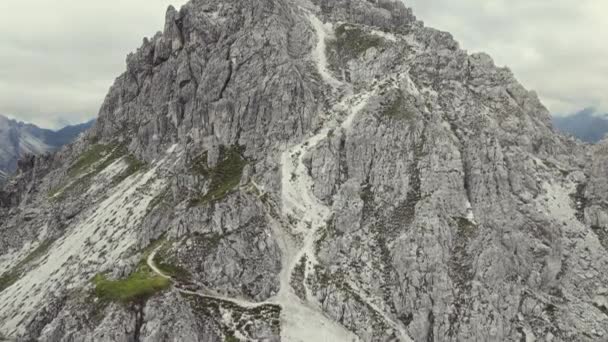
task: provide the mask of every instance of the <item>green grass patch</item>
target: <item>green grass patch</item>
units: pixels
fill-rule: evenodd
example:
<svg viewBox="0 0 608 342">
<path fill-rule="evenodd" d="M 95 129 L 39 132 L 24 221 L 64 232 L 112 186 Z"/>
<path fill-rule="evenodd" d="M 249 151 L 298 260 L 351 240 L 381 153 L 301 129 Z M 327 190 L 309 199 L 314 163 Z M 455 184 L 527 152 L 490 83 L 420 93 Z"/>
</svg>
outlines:
<svg viewBox="0 0 608 342">
<path fill-rule="evenodd" d="M 81 155 L 76 161 L 68 170 L 68 174 L 70 178 L 76 177 L 90 170 L 93 165 L 99 163 L 103 158 L 110 159 L 114 158 L 110 158 L 109 154 L 113 154 L 114 151 L 120 147 L 115 144 L 107 144 L 109 145 L 98 144 L 94 145 L 88 150 Z"/>
<path fill-rule="evenodd" d="M 463 238 L 468 239 L 474 237 L 477 231 L 477 225 L 476 225 L 466 218 L 460 217 L 456 217 L 455 220 L 457 221 L 458 227 L 458 232 Z"/>
<path fill-rule="evenodd" d="M 14 284 L 20 277 L 20 273 L 14 270 L 3 274 L 0 278 L 0 292 L 4 291 L 7 288 Z"/>
<path fill-rule="evenodd" d="M 171 190 L 169 187 L 165 187 L 165 188 L 159 195 L 155 196 L 149 204 L 147 210 L 148 213 L 152 212 L 155 208 L 163 206 L 163 207 L 167 206 L 171 199 Z"/>
<path fill-rule="evenodd" d="M 382 112 L 382 116 L 393 118 L 397 119 L 407 117 L 407 116 L 404 110 L 405 100 L 404 95 L 398 90 L 396 97 L 389 102 L 385 107 Z"/>
<path fill-rule="evenodd" d="M 347 24 L 342 24 L 335 29 L 335 39 L 328 42 L 327 48 L 336 52 L 340 58 L 350 59 L 357 58 L 369 49 L 373 47 L 381 47 L 384 43 L 384 39 L 380 37 L 368 33 L 359 27 Z"/>
<path fill-rule="evenodd" d="M 49 191 L 49 198 L 53 199 L 59 196 L 60 196 L 61 192 L 65 190 L 65 187 L 61 186 L 53 188 Z"/>
<path fill-rule="evenodd" d="M 37 260 L 46 254 L 50 248 L 51 245 L 53 244 L 54 240 L 45 240 L 33 251 L 23 260 L 20 263 L 18 267 L 22 267 L 31 262 Z"/>
<path fill-rule="evenodd" d="M 306 289 L 304 283 L 306 280 L 306 268 L 307 258 L 305 254 L 299 261 L 292 273 L 291 278 L 290 284 L 296 295 L 302 300 L 306 301 Z"/>
<path fill-rule="evenodd" d="M 239 342 L 241 341 L 232 334 L 227 334 L 224 341 L 227 342 Z"/>
<path fill-rule="evenodd" d="M 223 198 L 233 191 L 240 183 L 243 171 L 247 161 L 242 157 L 243 148 L 234 146 L 228 148 L 221 146 L 219 160 L 214 168 L 208 168 L 208 158 L 206 153 L 196 160 L 190 169 L 201 175 L 209 180 L 209 187 L 207 193 L 191 201 L 191 205 L 199 205 L 219 200 Z"/>
<path fill-rule="evenodd" d="M 56 201 L 62 201 L 71 193 L 78 190 L 86 190 L 90 185 L 93 178 L 113 163 L 123 157 L 127 164 L 127 168 L 112 180 L 112 186 L 119 184 L 127 178 L 145 168 L 146 164 L 130 154 L 129 154 L 125 144 L 111 143 L 106 145 L 100 144 L 93 145 L 92 147 L 81 155 L 67 171 L 68 183 L 50 190 L 49 197 Z"/>
<path fill-rule="evenodd" d="M 114 280 L 110 280 L 103 274 L 98 274 L 92 279 L 95 286 L 95 295 L 104 301 L 109 302 L 113 302 L 128 303 L 145 301 L 152 296 L 170 287 L 171 280 L 158 275 L 153 272 L 147 264 L 147 260 L 151 253 L 157 248 L 166 244 L 167 240 L 163 235 L 158 239 L 153 241 L 145 248 L 141 250 L 141 259 L 135 272 L 125 279 Z"/>
<path fill-rule="evenodd" d="M 154 259 L 155 265 L 165 274 L 175 279 L 182 281 L 189 281 L 192 277 L 190 273 L 185 268 L 170 263 L 164 260 L 163 258 L 156 255 Z"/>
<path fill-rule="evenodd" d="M 382 111 L 380 112 L 380 116 L 391 119 L 400 120 L 412 120 L 416 117 L 404 94 L 399 90 L 393 90 L 388 93 L 385 101 L 382 106 Z"/>
<path fill-rule="evenodd" d="M 137 271 L 132 274 L 127 278 L 122 280 L 108 280 L 106 276 L 102 274 L 98 274 L 93 280 L 95 287 L 95 295 L 102 300 L 115 302 L 128 303 L 140 301 L 144 301 L 156 294 L 169 288 L 171 283 L 170 280 L 155 274 L 147 267 L 139 267 Z"/>
<path fill-rule="evenodd" d="M 146 163 L 138 159 L 134 156 L 130 154 L 127 154 L 124 159 L 127 164 L 127 168 L 112 180 L 113 185 L 117 185 L 123 182 L 127 178 L 132 175 L 142 170 L 146 167 Z"/>
<path fill-rule="evenodd" d="M 208 152 L 206 151 L 199 156 L 193 160 L 190 166 L 190 169 L 192 173 L 207 177 L 209 176 L 208 159 Z"/>
</svg>

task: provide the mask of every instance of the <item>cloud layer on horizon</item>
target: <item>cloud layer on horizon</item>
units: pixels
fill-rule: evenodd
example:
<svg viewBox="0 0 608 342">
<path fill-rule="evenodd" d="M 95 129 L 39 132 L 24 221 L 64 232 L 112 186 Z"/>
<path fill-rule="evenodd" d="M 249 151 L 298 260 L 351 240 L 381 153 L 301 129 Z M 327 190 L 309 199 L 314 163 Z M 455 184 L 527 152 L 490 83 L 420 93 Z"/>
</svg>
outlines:
<svg viewBox="0 0 608 342">
<path fill-rule="evenodd" d="M 413 7 L 415 14 L 429 26 L 451 32 L 464 48 L 472 52 L 486 51 L 493 57 L 497 65 L 508 66 L 527 89 L 536 90 L 546 106 L 555 114 L 574 113 L 584 108 L 593 107 L 604 112 L 608 110 L 608 26 L 604 16 L 608 11 L 608 2 L 597 0 L 552 0 L 405 0 L 406 5 Z"/>
<path fill-rule="evenodd" d="M 114 79 L 124 71 L 126 55 L 140 46 L 144 37 L 150 37 L 163 28 L 166 8 L 171 4 L 178 6 L 186 2 L 185 0 L 108 0 L 102 1 L 58 0 L 54 1 L 44 0 L 2 0 L 0 4 L 0 44 L 2 51 L 0 55 L 0 113 L 24 121 L 34 123 L 43 127 L 55 128 L 70 123 L 82 122 L 96 116 L 99 108 Z"/>
<path fill-rule="evenodd" d="M 76 123 L 94 117 L 115 77 L 125 70 L 125 56 L 137 48 L 145 36 L 151 36 L 163 27 L 164 14 L 169 3 L 178 7 L 187 0 L 110 0 L 102 1 L 62 0 L 32 0 L 28 1 L 0 0 L 0 47 L 0 113 L 45 127 L 54 128 L 69 122 Z M 608 10 L 608 3 L 597 0 L 581 0 L 576 2 L 561 0 L 405 0 L 406 5 L 413 7 L 416 15 L 428 25 L 451 32 L 464 48 L 472 52 L 483 51 L 490 53 L 498 65 L 508 65 L 527 88 L 536 90 L 550 110 L 556 113 L 572 113 L 588 106 L 608 111 L 608 43 L 608 26 L 602 17 Z"/>
</svg>

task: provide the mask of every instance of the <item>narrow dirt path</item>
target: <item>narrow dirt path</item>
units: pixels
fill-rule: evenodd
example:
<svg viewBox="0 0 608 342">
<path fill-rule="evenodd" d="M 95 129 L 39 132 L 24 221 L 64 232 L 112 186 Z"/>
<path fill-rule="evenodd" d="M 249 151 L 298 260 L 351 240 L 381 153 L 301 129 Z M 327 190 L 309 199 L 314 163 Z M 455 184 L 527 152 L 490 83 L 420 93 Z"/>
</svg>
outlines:
<svg viewBox="0 0 608 342">
<path fill-rule="evenodd" d="M 175 284 L 178 292 L 186 294 L 199 296 L 203 298 L 208 298 L 228 302 L 243 308 L 256 308 L 267 305 L 278 305 L 273 302 L 253 302 L 242 299 L 228 297 L 217 294 L 212 291 L 207 289 L 200 284 L 194 283 L 200 289 L 196 291 L 191 290 L 187 290 L 179 287 L 180 283 L 170 276 L 162 272 L 155 263 L 154 258 L 162 246 L 159 246 L 151 252 L 147 259 L 147 264 L 154 273 L 164 278 L 169 279 Z"/>
</svg>

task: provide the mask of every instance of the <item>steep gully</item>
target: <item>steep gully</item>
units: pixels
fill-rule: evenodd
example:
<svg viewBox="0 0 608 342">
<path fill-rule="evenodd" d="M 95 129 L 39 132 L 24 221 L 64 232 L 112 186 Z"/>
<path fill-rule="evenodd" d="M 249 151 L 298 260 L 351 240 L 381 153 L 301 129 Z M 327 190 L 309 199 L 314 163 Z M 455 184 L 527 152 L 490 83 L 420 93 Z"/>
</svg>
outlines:
<svg viewBox="0 0 608 342">
<path fill-rule="evenodd" d="M 317 198 L 312 192 L 314 183 L 303 161 L 306 155 L 314 150 L 317 145 L 326 138 L 331 130 L 338 129 L 349 130 L 355 117 L 366 105 L 369 98 L 375 95 L 380 85 L 395 82 L 394 78 L 379 82 L 367 92 L 354 94 L 351 86 L 335 78 L 327 68 L 327 58 L 325 53 L 327 29 L 321 21 L 310 13 L 308 17 L 317 35 L 317 43 L 311 54 L 323 81 L 330 86 L 333 93 L 344 95 L 342 100 L 333 106 L 323 126 L 313 135 L 287 150 L 281 155 L 282 173 L 282 211 L 288 222 L 294 222 L 293 233 L 302 237 L 302 242 L 295 242 L 290 234 L 280 227 L 273 227 L 273 231 L 279 241 L 283 257 L 283 265 L 280 277 L 280 292 L 267 302 L 250 302 L 242 299 L 225 297 L 206 289 L 200 284 L 196 284 L 201 290 L 193 291 L 178 287 L 177 290 L 181 293 L 226 301 L 245 308 L 253 308 L 265 305 L 281 305 L 282 326 L 281 339 L 288 342 L 311 341 L 359 341 L 358 337 L 337 323 L 325 316 L 319 304 L 315 302 L 305 281 L 302 282 L 306 293 L 306 299 L 299 299 L 291 285 L 293 272 L 300 264 L 300 260 L 306 260 L 304 280 L 312 273 L 317 262 L 314 247 L 318 229 L 325 227 L 331 215 L 331 209 Z M 362 300 L 382 317 L 399 334 L 400 341 L 412 341 L 404 328 L 375 305 L 373 301 L 361 295 Z M 156 274 L 166 278 L 170 278 L 155 265 L 154 260 L 160 246 L 148 256 L 147 263 Z"/>
</svg>

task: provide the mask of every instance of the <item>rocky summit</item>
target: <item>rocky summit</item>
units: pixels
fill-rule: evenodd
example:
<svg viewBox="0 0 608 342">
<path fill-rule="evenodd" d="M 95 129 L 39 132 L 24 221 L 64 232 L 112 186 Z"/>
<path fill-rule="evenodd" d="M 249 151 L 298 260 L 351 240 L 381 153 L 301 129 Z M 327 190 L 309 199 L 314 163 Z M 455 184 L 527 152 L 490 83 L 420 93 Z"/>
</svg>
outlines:
<svg viewBox="0 0 608 342">
<path fill-rule="evenodd" d="M 467 54 L 449 34 L 424 26 L 403 2 L 387 0 L 192 0 L 179 10 L 168 8 L 165 27 L 127 58 L 127 69 L 111 87 L 92 130 L 55 154 L 19 161 L 18 174 L 0 193 L 0 340 L 50 341 L 605 341 L 608 337 L 608 144 L 585 145 L 554 132 L 549 114 L 535 93 L 522 88 L 509 69 L 497 67 L 487 54 Z"/>
</svg>

